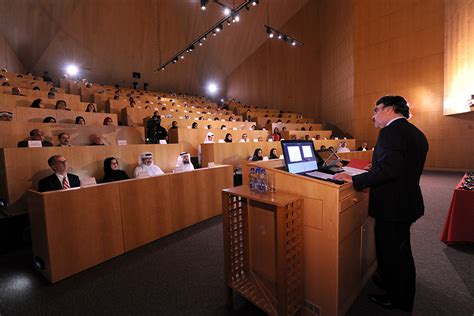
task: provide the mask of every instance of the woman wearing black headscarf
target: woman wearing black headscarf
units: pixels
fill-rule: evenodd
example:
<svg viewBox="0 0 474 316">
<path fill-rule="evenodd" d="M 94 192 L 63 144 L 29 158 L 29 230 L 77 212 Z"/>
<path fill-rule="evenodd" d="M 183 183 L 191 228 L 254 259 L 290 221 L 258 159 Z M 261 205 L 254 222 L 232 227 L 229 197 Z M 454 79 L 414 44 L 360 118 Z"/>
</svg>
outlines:
<svg viewBox="0 0 474 316">
<path fill-rule="evenodd" d="M 102 183 L 112 182 L 117 181 L 129 179 L 128 175 L 122 170 L 119 169 L 119 165 L 117 159 L 113 157 L 109 157 L 104 160 L 104 178 L 102 179 Z"/>
</svg>

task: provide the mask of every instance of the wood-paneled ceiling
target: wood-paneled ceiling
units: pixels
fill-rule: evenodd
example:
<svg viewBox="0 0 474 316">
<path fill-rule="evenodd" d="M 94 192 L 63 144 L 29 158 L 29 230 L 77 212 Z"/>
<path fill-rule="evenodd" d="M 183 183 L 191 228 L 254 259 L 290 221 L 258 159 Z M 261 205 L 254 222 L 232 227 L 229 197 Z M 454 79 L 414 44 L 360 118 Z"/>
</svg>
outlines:
<svg viewBox="0 0 474 316">
<path fill-rule="evenodd" d="M 267 38 L 264 26 L 267 22 L 267 5 L 271 24 L 278 29 L 307 4 L 310 0 L 260 0 L 260 5 L 241 11 L 241 21 L 230 26 L 224 25 L 224 29 L 218 36 L 209 38 L 205 45 L 195 50 L 178 63 L 157 74 L 152 71 L 223 17 L 222 8 L 211 1 L 206 11 L 200 10 L 200 0 L 0 0 L 0 30 L 27 71 L 40 74 L 47 69 L 54 76 L 62 75 L 66 64 L 73 62 L 83 68 L 81 76 L 98 83 L 130 85 L 132 81 L 148 82 L 153 89 L 203 94 L 206 83 L 211 79 L 221 84 L 227 76 L 253 53 Z M 222 0 L 225 4 L 237 6 L 244 0 Z M 142 77 L 139 81 L 131 78 L 134 71 L 141 72 Z"/>
</svg>

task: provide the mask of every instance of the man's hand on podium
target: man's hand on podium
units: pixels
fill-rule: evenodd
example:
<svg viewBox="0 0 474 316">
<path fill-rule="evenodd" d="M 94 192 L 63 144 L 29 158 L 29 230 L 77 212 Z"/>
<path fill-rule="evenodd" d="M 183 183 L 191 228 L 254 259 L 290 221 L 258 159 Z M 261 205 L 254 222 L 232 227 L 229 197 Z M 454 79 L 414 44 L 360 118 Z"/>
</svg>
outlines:
<svg viewBox="0 0 474 316">
<path fill-rule="evenodd" d="M 341 173 L 337 173 L 334 177 L 333 179 L 336 180 L 341 180 L 350 183 L 352 183 L 352 176 L 350 174 L 343 172 Z"/>
</svg>

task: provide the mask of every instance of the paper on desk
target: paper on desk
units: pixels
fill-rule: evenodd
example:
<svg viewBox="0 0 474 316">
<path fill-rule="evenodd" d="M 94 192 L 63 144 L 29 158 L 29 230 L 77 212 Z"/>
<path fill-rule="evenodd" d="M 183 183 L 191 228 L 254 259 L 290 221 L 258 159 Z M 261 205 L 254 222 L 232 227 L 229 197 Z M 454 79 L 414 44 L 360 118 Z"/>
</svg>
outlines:
<svg viewBox="0 0 474 316">
<path fill-rule="evenodd" d="M 361 174 L 369 171 L 361 169 L 349 167 L 345 166 L 347 167 L 343 167 L 344 171 L 352 176 L 355 175 Z"/>
</svg>

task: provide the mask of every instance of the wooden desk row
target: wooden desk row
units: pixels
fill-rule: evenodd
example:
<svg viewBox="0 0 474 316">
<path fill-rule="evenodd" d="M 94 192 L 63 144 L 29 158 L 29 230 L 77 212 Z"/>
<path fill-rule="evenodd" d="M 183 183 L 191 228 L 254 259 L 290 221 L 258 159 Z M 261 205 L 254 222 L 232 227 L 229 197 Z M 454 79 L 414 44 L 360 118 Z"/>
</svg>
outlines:
<svg viewBox="0 0 474 316">
<path fill-rule="evenodd" d="M 8 148 L 0 149 L 0 197 L 6 200 L 9 205 L 7 212 L 12 215 L 26 212 L 25 192 L 29 189 L 36 189 L 40 179 L 52 173 L 47 163 L 47 159 L 53 155 L 58 154 L 64 155 L 72 172 L 80 177 L 95 177 L 98 183 L 103 177 L 103 160 L 108 157 L 117 157 L 121 168 L 131 177 L 138 162 L 138 157 L 142 152 L 149 151 L 153 153 L 155 163 L 165 172 L 171 172 L 175 167 L 177 158 L 182 150 L 182 144 L 161 145 L 93 146 L 71 147 L 67 148 L 59 147 L 31 148 Z"/>
<path fill-rule="evenodd" d="M 315 138 L 317 134 L 318 135 L 319 135 L 321 139 L 327 138 L 328 140 L 331 136 L 333 131 L 327 130 L 316 130 L 314 131 L 284 131 L 280 132 L 281 135 L 283 139 L 287 140 L 296 139 L 304 139 L 304 137 L 308 134 L 310 139 Z"/>
<path fill-rule="evenodd" d="M 312 127 L 314 131 L 315 130 L 322 130 L 323 128 L 323 124 L 303 123 L 271 123 L 265 125 L 265 128 L 270 131 L 273 132 L 274 129 L 277 128 L 281 131 L 283 130 L 283 127 L 285 127 L 287 131 L 293 131 L 300 130 L 304 127 L 307 132 L 310 127 Z"/>
<path fill-rule="evenodd" d="M 59 100 L 66 100 L 67 108 L 71 110 L 85 112 L 87 107 L 88 103 L 80 102 L 78 96 L 70 95 L 63 95 L 67 98 L 60 98 L 50 99 L 41 97 L 23 96 L 17 96 L 9 94 L 0 94 L 0 107 L 5 106 L 13 106 L 30 107 L 33 101 L 38 98 L 42 99 L 43 107 L 49 109 L 55 109 L 56 102 Z"/>
<path fill-rule="evenodd" d="M 374 271 L 376 266 L 374 235 L 373 231 L 374 223 L 372 219 L 368 218 L 368 191 L 355 191 L 351 184 L 338 185 L 333 183 L 293 174 L 276 168 L 283 167 L 283 160 L 272 160 L 270 161 L 250 162 L 242 166 L 243 184 L 248 183 L 248 174 L 250 166 L 257 166 L 265 168 L 268 174 L 273 174 L 277 193 L 281 192 L 298 195 L 304 197 L 304 215 L 303 219 L 304 241 L 304 285 L 305 309 L 302 315 L 345 315 L 359 294 Z M 254 214 L 249 220 L 255 228 L 250 241 L 258 242 L 259 248 L 268 252 L 275 247 L 266 233 L 275 231 L 275 221 L 269 216 Z M 276 254 L 268 253 L 258 265 L 268 271 L 274 271 L 275 267 L 270 264 Z"/>
<path fill-rule="evenodd" d="M 40 89 L 44 91 L 49 89 L 52 85 L 51 86 L 41 78 L 41 80 L 38 80 L 26 78 L 8 78 L 8 82 L 10 83 L 10 87 L 15 87 L 30 89 L 34 88 L 36 86 L 40 88 Z"/>
<path fill-rule="evenodd" d="M 199 146 L 204 143 L 204 141 L 208 132 L 212 132 L 215 136 L 213 141 L 217 143 L 220 140 L 224 140 L 226 134 L 228 133 L 232 134 L 234 142 L 239 142 L 242 137 L 242 134 L 247 134 L 250 141 L 253 142 L 254 139 L 258 139 L 258 137 L 262 137 L 265 141 L 269 133 L 267 131 L 253 130 L 226 130 L 214 129 L 210 130 L 202 129 L 196 129 L 179 128 L 175 129 L 171 129 L 169 132 L 169 143 L 178 143 L 183 144 L 184 150 L 190 153 L 191 156 L 197 156 Z"/>
<path fill-rule="evenodd" d="M 178 123 L 178 127 L 185 128 L 192 127 L 193 122 L 198 124 L 197 129 L 203 129 L 207 130 L 207 128 L 210 124 L 211 129 L 220 129 L 222 125 L 225 125 L 228 131 L 232 133 L 233 129 L 250 131 L 255 124 L 254 122 L 238 122 L 224 121 L 226 122 L 219 121 L 199 120 L 183 119 L 165 118 L 161 118 L 161 125 L 169 130 L 172 126 L 172 122 L 175 121 Z M 144 125 L 142 124 L 134 125 L 136 126 Z"/>
<path fill-rule="evenodd" d="M 45 139 L 53 143 L 53 145 L 57 145 L 58 141 L 57 136 L 61 133 L 66 132 L 70 134 L 71 145 L 76 146 L 83 146 L 91 144 L 91 135 L 100 136 L 103 140 L 105 145 L 117 145 L 119 140 L 126 140 L 128 144 L 144 144 L 144 139 L 141 131 L 133 127 L 119 126 L 89 125 L 64 124 L 50 123 L 52 124 L 43 123 L 29 122 L 25 123 L 16 121 L 0 121 L 0 128 L 2 132 L 0 136 L 0 148 L 11 148 L 16 147 L 19 141 L 26 140 L 29 136 L 29 132 L 34 129 L 41 129 L 45 135 Z"/>
<path fill-rule="evenodd" d="M 278 123 L 279 120 L 282 123 L 297 123 L 301 124 L 310 123 L 312 124 L 315 123 L 315 119 L 311 118 L 303 118 L 299 119 L 295 118 L 274 118 L 259 116 L 255 117 L 252 117 L 251 120 L 257 123 L 257 128 L 261 129 L 265 127 L 269 124 L 274 123 Z"/>
<path fill-rule="evenodd" d="M 55 94 L 57 95 L 61 95 L 65 94 L 65 93 L 64 89 L 60 88 L 47 86 L 46 90 L 45 88 L 37 87 L 41 89 L 40 90 L 33 90 L 34 87 L 30 87 L 24 88 L 19 87 L 21 91 L 21 93 L 27 96 L 33 96 L 37 98 L 47 98 L 47 95 L 53 87 L 56 91 Z M 13 87 L 17 87 L 16 86 L 12 84 L 9 86 L 1 86 L 0 89 L 0 93 L 7 94 L 11 94 L 12 90 Z"/>
<path fill-rule="evenodd" d="M 41 193 L 34 191 L 28 192 L 33 251 L 35 266 L 50 282 L 56 282 L 148 243 L 217 215 L 221 214 L 221 190 L 233 186 L 232 166 L 219 166 L 214 168 L 206 168 L 184 173 L 170 174 L 147 178 L 127 180 L 85 188 Z"/>
<path fill-rule="evenodd" d="M 249 157 L 253 156 L 254 152 L 256 148 L 261 148 L 264 156 L 269 156 L 271 148 L 276 148 L 278 157 L 282 154 L 281 143 L 279 142 L 251 142 L 247 143 L 219 143 L 201 144 L 202 166 L 207 166 L 209 162 L 213 162 L 217 164 L 228 164 L 236 167 L 242 164 L 242 161 L 246 161 Z M 316 141 L 315 139 L 314 143 L 315 149 L 319 149 L 321 145 L 325 145 L 327 147 L 332 146 L 335 148 L 340 141 L 328 140 L 322 140 Z M 353 139 L 347 141 L 356 142 Z M 361 156 L 362 160 L 367 156 Z"/>
<path fill-rule="evenodd" d="M 1 111 L 9 111 L 13 113 L 13 121 L 20 122 L 42 122 L 47 117 L 51 117 L 55 118 L 57 123 L 62 124 L 75 124 L 76 117 L 81 116 L 85 119 L 86 125 L 103 125 L 103 122 L 106 117 L 110 117 L 112 119 L 113 125 L 118 125 L 117 114 L 91 112 L 59 110 L 44 108 L 35 108 L 19 106 L 9 106 L 0 106 Z"/>
</svg>

